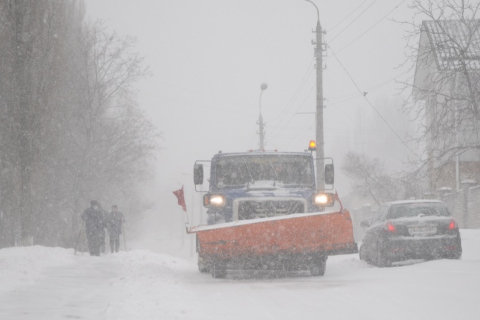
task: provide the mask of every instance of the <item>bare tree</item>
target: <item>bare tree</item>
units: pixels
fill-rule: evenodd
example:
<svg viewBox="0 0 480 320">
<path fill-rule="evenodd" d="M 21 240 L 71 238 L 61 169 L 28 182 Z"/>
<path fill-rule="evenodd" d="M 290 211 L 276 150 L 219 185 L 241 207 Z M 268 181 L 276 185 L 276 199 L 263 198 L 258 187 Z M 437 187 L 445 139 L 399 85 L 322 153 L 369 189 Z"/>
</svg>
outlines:
<svg viewBox="0 0 480 320">
<path fill-rule="evenodd" d="M 427 164 L 430 173 L 431 187 L 435 188 L 439 174 L 446 171 L 441 168 L 452 164 L 451 160 L 460 155 L 467 160 L 480 160 L 480 112 L 479 108 L 480 94 L 480 21 L 477 17 L 480 4 L 465 0 L 413 0 L 410 7 L 415 12 L 415 18 L 424 19 L 420 25 L 410 22 L 403 22 L 411 27 L 406 36 L 409 51 L 407 60 L 415 70 L 415 78 L 405 84 L 405 89 L 412 89 L 412 95 L 405 105 L 405 109 L 424 123 L 417 140 L 426 146 L 424 155 L 418 162 L 420 169 Z"/>
<path fill-rule="evenodd" d="M 37 244 L 71 246 L 73 231 L 77 231 L 79 214 L 88 201 L 94 198 L 102 201 L 132 203 L 137 201 L 134 191 L 137 184 L 146 176 L 147 160 L 156 144 L 157 131 L 136 105 L 134 83 L 149 72 L 143 65 L 143 60 L 134 50 L 135 40 L 108 32 L 102 24 L 87 25 L 83 21 L 84 11 L 82 2 L 73 0 L 28 1 L 24 0 L 0 0 L 0 137 L 0 246 Z"/>
<path fill-rule="evenodd" d="M 352 152 L 348 152 L 343 161 L 342 169 L 352 181 L 351 187 L 353 192 L 363 198 L 371 198 L 378 205 L 384 202 L 412 198 L 410 197 L 418 198 L 422 196 L 424 188 L 422 184 L 422 177 L 417 175 L 401 174 L 396 175 L 387 173 L 383 162 L 377 158 L 370 158 L 363 154 Z"/>
<path fill-rule="evenodd" d="M 126 195 L 131 195 L 133 186 L 141 177 L 146 166 L 142 165 L 155 147 L 157 132 L 136 105 L 133 84 L 139 79 L 148 75 L 148 69 L 143 66 L 143 58 L 132 51 L 136 40 L 129 37 L 119 37 L 116 33 L 108 32 L 102 23 L 84 26 L 83 32 L 78 44 L 79 50 L 72 65 L 73 73 L 79 76 L 74 81 L 76 95 L 68 118 L 69 134 L 69 154 L 74 156 L 69 158 L 68 166 L 73 172 L 72 191 L 76 202 L 73 211 L 78 213 L 80 204 L 94 198 L 103 199 L 122 198 Z"/>
</svg>

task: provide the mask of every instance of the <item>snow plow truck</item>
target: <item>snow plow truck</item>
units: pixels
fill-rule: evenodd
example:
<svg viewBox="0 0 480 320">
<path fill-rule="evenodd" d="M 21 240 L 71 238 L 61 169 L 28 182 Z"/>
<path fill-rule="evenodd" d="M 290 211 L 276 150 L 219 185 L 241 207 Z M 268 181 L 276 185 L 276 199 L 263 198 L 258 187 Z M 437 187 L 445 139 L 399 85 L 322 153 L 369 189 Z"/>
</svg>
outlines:
<svg viewBox="0 0 480 320">
<path fill-rule="evenodd" d="M 281 270 L 286 271 L 309 270 L 312 276 L 324 276 L 328 256 L 358 252 L 357 245 L 354 240 L 351 216 L 347 210 L 324 210 L 335 204 L 335 194 L 316 190 L 314 159 L 310 152 L 281 152 L 251 151 L 242 153 L 218 153 L 210 160 L 197 160 L 194 166 L 194 177 L 195 191 L 204 181 L 204 162 L 210 163 L 209 187 L 203 196 L 203 206 L 207 208 L 207 225 L 191 227 L 187 232 L 196 234 L 199 271 L 210 272 L 214 278 L 224 278 L 229 270 Z M 333 163 L 325 165 L 325 183 L 333 186 Z"/>
</svg>

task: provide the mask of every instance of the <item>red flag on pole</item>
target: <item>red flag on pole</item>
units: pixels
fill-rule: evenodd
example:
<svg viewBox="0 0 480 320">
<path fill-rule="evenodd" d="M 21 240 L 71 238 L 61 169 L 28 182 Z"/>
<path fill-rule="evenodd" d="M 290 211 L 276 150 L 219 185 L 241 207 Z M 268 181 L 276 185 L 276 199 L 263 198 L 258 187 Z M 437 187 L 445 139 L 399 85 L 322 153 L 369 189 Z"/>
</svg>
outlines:
<svg viewBox="0 0 480 320">
<path fill-rule="evenodd" d="M 341 212 L 343 212 L 343 206 L 339 198 L 337 191 L 335 191 L 335 193 L 334 197 L 338 202 L 341 208 L 340 209 Z"/>
<path fill-rule="evenodd" d="M 178 190 L 174 191 L 173 190 L 173 194 L 177 197 L 178 201 L 178 203 L 183 209 L 186 213 L 186 205 L 184 197 L 184 191 L 183 186 L 182 184 L 182 188 Z"/>
</svg>

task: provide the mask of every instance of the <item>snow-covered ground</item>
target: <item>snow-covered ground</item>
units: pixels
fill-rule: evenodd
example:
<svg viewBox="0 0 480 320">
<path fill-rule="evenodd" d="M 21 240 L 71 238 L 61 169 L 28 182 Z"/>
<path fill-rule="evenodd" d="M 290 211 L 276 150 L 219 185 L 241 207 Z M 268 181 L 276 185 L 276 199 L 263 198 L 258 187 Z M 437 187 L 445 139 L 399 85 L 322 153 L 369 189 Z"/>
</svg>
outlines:
<svg viewBox="0 0 480 320">
<path fill-rule="evenodd" d="M 218 319 L 463 319 L 480 319 L 480 230 L 461 230 L 464 252 L 461 261 L 440 260 L 382 269 L 371 266 L 358 259 L 358 255 L 344 255 L 329 258 L 325 277 L 309 277 L 307 273 L 282 275 L 267 272 L 255 275 L 250 274 L 230 273 L 227 279 L 213 279 L 210 275 L 198 273 L 194 261 L 185 260 L 144 250 L 135 250 L 96 257 L 85 255 L 73 255 L 72 250 L 38 247 L 0 249 L 0 319 Z"/>
</svg>

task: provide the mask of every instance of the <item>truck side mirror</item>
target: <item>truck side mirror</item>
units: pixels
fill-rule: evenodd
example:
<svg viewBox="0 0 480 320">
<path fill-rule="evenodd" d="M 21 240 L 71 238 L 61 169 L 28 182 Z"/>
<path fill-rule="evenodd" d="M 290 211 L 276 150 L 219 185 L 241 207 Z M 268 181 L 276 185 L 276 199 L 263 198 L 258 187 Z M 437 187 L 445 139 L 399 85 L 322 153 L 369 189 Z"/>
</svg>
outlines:
<svg viewBox="0 0 480 320">
<path fill-rule="evenodd" d="M 197 185 L 202 185 L 203 183 L 204 178 L 203 165 L 201 164 L 195 164 L 194 167 L 194 184 Z"/>
<path fill-rule="evenodd" d="M 325 184 L 333 185 L 334 183 L 334 165 L 332 164 L 326 164 L 325 167 Z"/>
</svg>

